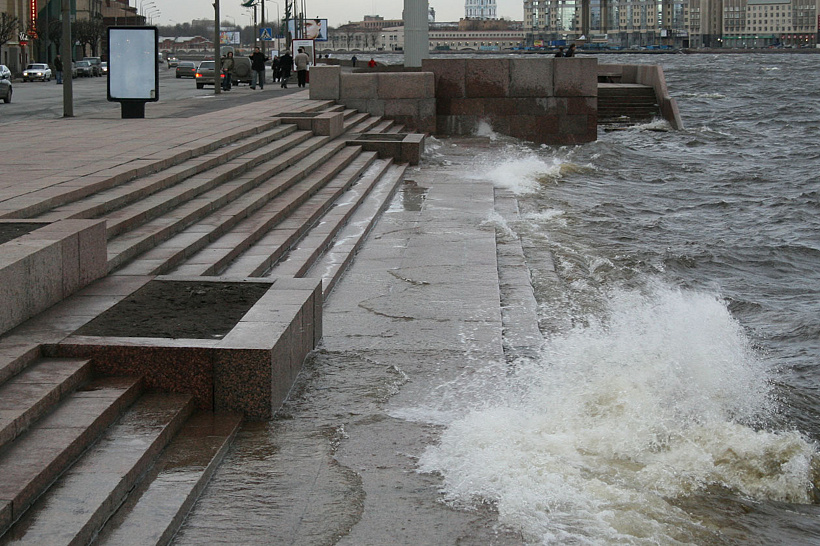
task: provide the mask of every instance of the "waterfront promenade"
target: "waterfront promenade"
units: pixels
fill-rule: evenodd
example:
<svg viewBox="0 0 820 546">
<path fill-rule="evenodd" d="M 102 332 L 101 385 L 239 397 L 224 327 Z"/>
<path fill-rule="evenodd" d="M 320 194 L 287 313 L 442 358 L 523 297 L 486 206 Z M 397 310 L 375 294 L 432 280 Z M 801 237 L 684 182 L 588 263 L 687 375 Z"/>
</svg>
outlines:
<svg viewBox="0 0 820 546">
<path fill-rule="evenodd" d="M 493 143 L 487 138 L 447 139 L 417 167 L 409 167 L 384 213 L 373 212 L 379 219 L 338 284 L 325 294 L 322 341 L 309 358 L 281 412 L 270 422 L 246 422 L 176 537 L 177 544 L 521 544 L 522 538 L 497 527 L 494 510 L 460 511 L 439 502 L 440 477 L 417 473 L 414 465 L 426 446 L 435 442 L 440 429 L 422 416 L 427 412 L 448 410 L 441 386 L 480 371 L 485 363 L 509 360 L 533 350 L 540 342 L 529 276 L 517 240 L 506 240 L 494 217 L 515 218 L 516 199 L 468 173 L 475 153 L 493 153 Z M 33 121 L 0 134 L 0 149 L 4 150 L 4 170 L 0 177 L 0 210 L 36 209 L 50 191 L 63 196 L 67 183 L 81 185 L 202 147 L 232 146 L 227 136 L 246 130 L 278 113 L 312 108 L 306 91 L 261 100 L 217 112 L 192 116 L 187 106 L 146 108 L 147 119 L 80 118 Z M 54 343 L 70 332 L 64 323 L 49 329 L 42 318 L 35 317 L 0 340 L 35 334 L 35 341 Z M 130 283 L 127 270 L 102 280 L 107 283 Z"/>
</svg>

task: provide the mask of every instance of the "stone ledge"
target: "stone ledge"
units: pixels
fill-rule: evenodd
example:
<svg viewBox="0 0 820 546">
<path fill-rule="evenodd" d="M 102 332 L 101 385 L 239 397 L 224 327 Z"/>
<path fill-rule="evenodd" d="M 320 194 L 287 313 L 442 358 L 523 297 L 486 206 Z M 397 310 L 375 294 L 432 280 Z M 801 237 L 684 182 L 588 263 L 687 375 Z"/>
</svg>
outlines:
<svg viewBox="0 0 820 546">
<path fill-rule="evenodd" d="M 401 163 L 408 163 L 415 166 L 420 162 L 424 144 L 425 135 L 417 133 L 364 133 L 355 135 L 346 141 L 347 145 L 361 146 L 363 150 L 377 152 L 380 158 L 392 158 Z"/>
<path fill-rule="evenodd" d="M 144 337 L 116 337 L 85 335 L 73 335 L 48 350 L 56 356 L 82 356 L 93 360 L 94 372 L 105 376 L 134 375 L 142 376 L 147 387 L 166 392 L 192 394 L 198 407 L 205 410 L 238 412 L 250 419 L 270 419 L 280 406 L 293 384 L 305 358 L 321 339 L 322 288 L 320 279 L 231 279 L 216 277 L 157 277 L 153 282 L 190 281 L 224 283 L 266 283 L 272 285 L 264 294 L 221 339 L 200 339 Z"/>
<path fill-rule="evenodd" d="M 41 222 L 22 220 L 0 220 L 0 225 L 32 223 L 38 225 L 36 229 L 0 245 L 0 333 L 5 332 L 55 304 L 93 281 L 106 275 L 108 271 L 105 220 L 63 220 L 45 225 Z"/>
</svg>

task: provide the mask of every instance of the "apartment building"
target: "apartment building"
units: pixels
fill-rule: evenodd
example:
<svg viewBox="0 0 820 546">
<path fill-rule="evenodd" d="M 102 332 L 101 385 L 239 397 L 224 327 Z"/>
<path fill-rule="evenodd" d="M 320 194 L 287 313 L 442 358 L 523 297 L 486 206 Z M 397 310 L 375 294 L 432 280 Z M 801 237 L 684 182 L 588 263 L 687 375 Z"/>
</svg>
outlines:
<svg viewBox="0 0 820 546">
<path fill-rule="evenodd" d="M 524 28 L 529 46 L 538 41 L 560 40 L 605 43 L 626 48 L 643 46 L 759 48 L 780 45 L 795 47 L 808 47 L 817 45 L 819 0 L 529 0 L 524 0 Z"/>
</svg>

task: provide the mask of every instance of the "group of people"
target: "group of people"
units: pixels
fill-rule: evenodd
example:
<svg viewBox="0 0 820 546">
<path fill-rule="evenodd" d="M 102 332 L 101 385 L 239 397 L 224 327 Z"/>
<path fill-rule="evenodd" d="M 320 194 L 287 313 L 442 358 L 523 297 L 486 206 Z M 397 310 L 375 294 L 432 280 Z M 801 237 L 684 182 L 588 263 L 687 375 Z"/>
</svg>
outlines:
<svg viewBox="0 0 820 546">
<path fill-rule="evenodd" d="M 301 46 L 294 57 L 287 50 L 280 56 L 274 56 L 271 63 L 273 82 L 281 82 L 281 88 L 286 88 L 291 75 L 292 68 L 295 66 L 297 74 L 297 87 L 306 87 L 308 66 L 311 59 Z M 260 90 L 264 89 L 265 77 L 265 63 L 271 58 L 264 55 L 259 47 L 255 47 L 253 53 L 249 56 L 251 63 L 251 83 L 250 88 L 255 90 L 258 84 Z M 235 63 L 233 52 L 229 52 L 221 60 L 221 66 L 223 75 L 222 84 L 222 89 L 227 92 L 232 88 Z"/>
<path fill-rule="evenodd" d="M 559 46 L 558 52 L 555 55 L 556 58 L 575 57 L 576 45 L 572 43 L 569 48 L 565 53 L 564 46 Z"/>
</svg>

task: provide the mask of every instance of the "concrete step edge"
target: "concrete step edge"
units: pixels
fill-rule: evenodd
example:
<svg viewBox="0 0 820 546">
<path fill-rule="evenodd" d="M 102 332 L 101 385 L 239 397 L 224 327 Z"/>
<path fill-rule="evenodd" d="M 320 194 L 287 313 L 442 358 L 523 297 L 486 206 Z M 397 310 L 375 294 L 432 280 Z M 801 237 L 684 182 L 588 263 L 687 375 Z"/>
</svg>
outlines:
<svg viewBox="0 0 820 546">
<path fill-rule="evenodd" d="M 0 522 L 0 536 L 23 515 L 42 493 L 80 457 L 83 452 L 132 404 L 142 391 L 141 378 L 101 378 L 93 380 L 61 401 L 53 411 L 39 420 L 36 424 L 10 444 L 0 450 L 0 475 L 5 477 L 0 484 L 0 505 L 6 500 L 10 509 L 7 520 Z"/>
<path fill-rule="evenodd" d="M 316 229 L 315 223 L 289 252 L 287 256 L 273 267 L 268 274 L 272 276 L 283 276 L 302 277 L 311 269 L 325 252 L 331 247 L 337 236 L 348 223 L 351 217 L 370 194 L 373 189 L 388 172 L 393 163 L 390 158 L 371 163 L 372 167 L 355 185 L 340 189 L 334 196 L 333 220 L 323 225 L 321 230 Z M 324 214 L 321 219 L 327 219 L 328 214 Z"/>
<path fill-rule="evenodd" d="M 244 276 L 267 276 L 266 272 L 285 255 L 334 204 L 339 194 L 354 183 L 376 158 L 375 154 L 361 151 L 360 147 L 352 147 L 357 156 L 342 170 L 334 175 L 333 179 L 325 184 L 323 188 L 304 200 L 300 207 L 317 207 L 309 217 L 297 219 L 298 208 L 291 212 L 290 216 L 282 221 L 277 227 L 276 233 L 268 232 L 244 253 L 219 271 L 219 275 Z M 250 254 L 253 248 L 269 249 L 258 255 Z M 273 241 L 278 240 L 278 244 Z"/>
<path fill-rule="evenodd" d="M 268 169 L 250 174 L 251 178 L 238 186 L 226 189 L 219 186 L 211 191 L 223 191 L 222 195 L 212 201 L 208 200 L 209 191 L 186 203 L 171 210 L 185 214 L 172 219 L 165 214 L 139 226 L 139 230 L 124 234 L 113 241 L 109 240 L 109 267 L 111 271 L 118 269 L 141 254 L 157 246 L 195 224 L 202 221 L 212 214 L 224 216 L 232 214 L 232 211 L 224 211 L 225 207 L 263 185 L 274 176 L 289 180 L 288 185 L 275 190 L 274 195 L 281 192 L 320 164 L 321 160 L 311 159 L 315 154 L 321 155 L 333 150 L 325 148 L 329 139 L 325 137 L 316 137 L 307 141 L 308 145 L 292 156 L 284 158 L 284 162 L 277 162 L 273 168 L 259 166 Z M 237 218 L 227 219 L 220 229 L 220 233 L 245 216 Z M 267 202 L 272 196 L 268 196 L 263 201 Z M 304 165 L 302 161 L 309 163 Z"/>
<path fill-rule="evenodd" d="M 186 149 L 173 149 L 167 157 L 133 168 L 124 165 L 116 175 L 92 184 L 85 184 L 79 188 L 74 187 L 62 194 L 53 195 L 53 187 L 43 189 L 49 194 L 42 200 L 2 214 L 1 218 L 28 218 L 35 217 L 46 212 L 51 209 L 76 199 L 90 195 L 124 182 L 168 167 L 182 162 L 192 157 L 204 154 L 255 133 L 266 130 L 279 124 L 279 119 L 262 123 L 257 126 L 226 134 L 216 140 L 210 139 L 205 142 Z M 33 195 L 29 194 L 25 196 L 26 201 L 30 201 Z"/>
<path fill-rule="evenodd" d="M 272 199 L 222 235 L 227 236 L 240 230 L 244 227 L 251 226 L 245 238 L 220 252 L 221 256 L 208 265 L 204 264 L 201 275 L 213 275 L 222 270 L 232 261 L 243 253 L 286 217 L 293 214 L 314 195 L 354 161 L 361 151 L 347 147 L 339 150 L 337 154 L 330 158 L 306 177 Z M 195 260 L 197 256 L 219 246 L 219 237 L 191 257 L 187 262 Z M 266 207 L 279 209 L 263 222 L 259 222 L 260 214 L 264 214 Z M 287 206 L 278 206 L 283 203 Z"/>
<path fill-rule="evenodd" d="M 308 278 L 322 278 L 323 292 L 325 299 L 329 296 L 335 286 L 341 278 L 382 213 L 387 209 L 408 166 L 407 164 L 394 164 L 372 189 L 365 200 L 356 210 L 343 229 L 339 231 L 333 244 L 304 276 Z"/>
<path fill-rule="evenodd" d="M 191 177 L 187 177 L 170 186 L 152 194 L 153 197 L 168 196 L 154 204 L 137 201 L 123 207 L 110 211 L 107 217 L 107 232 L 110 239 L 145 221 L 158 217 L 171 208 L 205 193 L 232 179 L 251 172 L 262 164 L 265 156 L 263 155 L 248 161 L 237 159 L 224 163 L 217 164 Z M 268 145 L 271 149 L 269 154 L 283 155 L 311 138 L 310 132 L 300 132 L 291 134 Z"/>
<path fill-rule="evenodd" d="M 188 395 L 155 393 L 143 395 L 114 423 L 108 427 L 94 444 L 62 475 L 52 485 L 9 532 L 15 544 L 88 544 L 125 499 L 194 411 L 192 397 Z"/>
<path fill-rule="evenodd" d="M 150 472 L 107 523 L 94 543 L 99 545 L 146 544 L 168 544 L 176 533 L 224 458 L 242 422 L 241 416 L 232 414 L 214 414 L 207 412 L 200 412 L 187 421 L 178 434 L 165 449 Z M 180 489 L 185 492 L 184 496 L 179 495 Z"/>
<path fill-rule="evenodd" d="M 43 358 L 31 364 L 0 387 L 0 409 L 5 410 L 0 418 L 0 449 L 28 430 L 30 426 L 83 383 L 91 378 L 91 364 L 89 360 L 79 359 L 65 359 Z"/>
<path fill-rule="evenodd" d="M 140 200 L 223 164 L 233 161 L 271 143 L 286 137 L 297 130 L 293 125 L 278 125 L 270 130 L 254 135 L 252 140 L 237 147 L 224 146 L 212 152 L 193 157 L 183 162 L 157 172 L 130 180 L 123 183 L 55 208 L 38 218 L 54 221 L 63 218 L 94 218 L 124 207 L 131 203 Z"/>
</svg>

